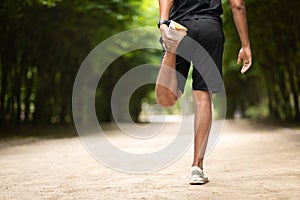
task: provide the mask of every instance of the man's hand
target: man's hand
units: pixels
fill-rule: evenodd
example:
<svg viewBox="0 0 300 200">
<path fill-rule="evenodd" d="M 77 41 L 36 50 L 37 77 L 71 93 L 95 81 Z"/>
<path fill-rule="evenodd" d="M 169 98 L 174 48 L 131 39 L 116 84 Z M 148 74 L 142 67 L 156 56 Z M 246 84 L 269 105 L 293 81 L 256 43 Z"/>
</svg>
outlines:
<svg viewBox="0 0 300 200">
<path fill-rule="evenodd" d="M 179 42 L 179 40 L 175 40 L 167 34 L 168 30 L 168 26 L 164 24 L 161 24 L 160 27 L 160 29 L 162 37 L 163 42 L 163 46 L 165 50 L 173 53 L 177 53 L 176 52 Z"/>
<path fill-rule="evenodd" d="M 252 61 L 251 48 L 249 47 L 242 47 L 239 52 L 237 62 L 237 64 L 241 64 L 242 60 L 243 62 L 243 66 L 241 70 L 241 73 L 243 73 L 247 71 L 251 66 L 252 65 Z"/>
</svg>

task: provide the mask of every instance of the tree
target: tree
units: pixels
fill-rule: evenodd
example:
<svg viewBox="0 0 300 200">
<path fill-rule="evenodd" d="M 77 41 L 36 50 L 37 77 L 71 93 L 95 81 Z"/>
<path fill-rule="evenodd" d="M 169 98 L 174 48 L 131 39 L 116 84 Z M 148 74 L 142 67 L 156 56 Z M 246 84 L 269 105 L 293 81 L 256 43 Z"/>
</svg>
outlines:
<svg viewBox="0 0 300 200">
<path fill-rule="evenodd" d="M 270 118 L 276 119 L 300 121 L 300 112 L 299 108 L 300 98 L 300 87 L 299 70 L 295 67 L 299 65 L 298 55 L 299 57 L 299 41 L 300 35 L 299 30 L 300 18 L 298 10 L 292 8 L 299 8 L 299 2 L 295 0 L 291 1 L 287 4 L 277 0 L 272 0 L 267 2 L 252 0 L 246 2 L 248 12 L 247 13 L 249 28 L 250 38 L 253 51 L 254 65 L 251 70 L 247 75 L 237 75 L 237 68 L 233 67 L 232 68 L 236 52 L 229 51 L 229 49 L 239 49 L 239 43 L 236 37 L 229 37 L 236 34 L 232 23 L 228 4 L 225 4 L 224 24 L 227 41 L 226 42 L 226 51 L 224 60 L 225 66 L 225 79 L 229 94 L 229 101 L 234 105 L 238 105 L 244 114 L 247 115 L 247 108 L 254 106 L 257 108 L 261 105 L 267 103 Z M 231 105 L 228 110 L 231 116 L 234 111 L 235 107 Z"/>
<path fill-rule="evenodd" d="M 81 63 L 90 50 L 100 42 L 113 34 L 125 29 L 133 20 L 131 16 L 135 14 L 135 8 L 131 0 L 100 1 L 92 0 L 21 0 L 11 1 L 7 0 L 2 2 L 0 6 L 1 28 L 0 42 L 1 46 L 0 53 L 0 90 L 1 94 L 0 101 L 0 124 L 7 123 L 18 124 L 26 122 L 45 123 L 70 123 L 72 115 L 71 110 L 71 100 L 72 88 L 76 73 Z M 103 120 L 110 120 L 105 116 Z"/>
</svg>

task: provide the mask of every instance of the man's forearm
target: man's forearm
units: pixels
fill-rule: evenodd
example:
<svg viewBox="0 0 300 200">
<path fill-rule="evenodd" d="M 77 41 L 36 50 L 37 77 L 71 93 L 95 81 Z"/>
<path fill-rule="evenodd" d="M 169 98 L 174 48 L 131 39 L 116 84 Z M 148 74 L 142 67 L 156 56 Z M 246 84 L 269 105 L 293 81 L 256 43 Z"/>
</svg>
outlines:
<svg viewBox="0 0 300 200">
<path fill-rule="evenodd" d="M 159 0 L 160 14 L 160 20 L 169 20 L 169 17 L 171 9 L 173 6 L 173 0 Z M 168 25 L 164 24 L 159 25 L 162 36 L 164 47 L 167 51 L 170 51 L 170 47 L 176 45 L 167 35 Z"/>
<path fill-rule="evenodd" d="M 246 10 L 245 5 L 243 0 L 229 0 L 231 7 L 235 24 L 236 27 L 242 44 L 242 47 L 250 47 L 250 44 L 248 36 L 248 30 L 246 14 Z"/>
<path fill-rule="evenodd" d="M 169 18 L 170 11 L 173 5 L 173 0 L 159 0 L 160 12 L 160 20 L 168 20 Z"/>
</svg>

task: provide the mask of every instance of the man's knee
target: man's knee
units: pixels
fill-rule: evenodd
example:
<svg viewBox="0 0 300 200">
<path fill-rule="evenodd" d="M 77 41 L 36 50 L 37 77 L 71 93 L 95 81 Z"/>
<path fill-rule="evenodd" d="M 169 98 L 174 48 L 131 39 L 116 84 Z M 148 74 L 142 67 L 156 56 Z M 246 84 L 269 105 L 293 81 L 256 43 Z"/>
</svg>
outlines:
<svg viewBox="0 0 300 200">
<path fill-rule="evenodd" d="M 179 97 L 177 97 L 175 93 L 170 90 L 163 87 L 161 88 L 158 87 L 156 91 L 156 98 L 157 102 L 161 107 L 166 108 L 173 107 L 171 106 L 175 105 Z"/>
<path fill-rule="evenodd" d="M 160 106 L 164 108 L 168 108 L 174 106 L 176 104 L 177 100 L 177 98 L 175 97 L 173 98 L 157 98 L 157 102 Z"/>
</svg>

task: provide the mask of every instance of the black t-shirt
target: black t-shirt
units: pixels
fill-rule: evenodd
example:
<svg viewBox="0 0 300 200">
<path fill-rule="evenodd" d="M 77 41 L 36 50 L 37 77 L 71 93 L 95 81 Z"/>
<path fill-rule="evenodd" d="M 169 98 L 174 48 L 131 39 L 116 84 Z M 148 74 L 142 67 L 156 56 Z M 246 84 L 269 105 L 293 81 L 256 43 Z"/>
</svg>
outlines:
<svg viewBox="0 0 300 200">
<path fill-rule="evenodd" d="M 220 17 L 220 16 L 223 12 L 221 1 L 222 0 L 174 0 L 173 6 L 171 10 L 169 19 L 174 21 L 178 20 L 187 19 L 192 19 L 204 16 Z"/>
</svg>

